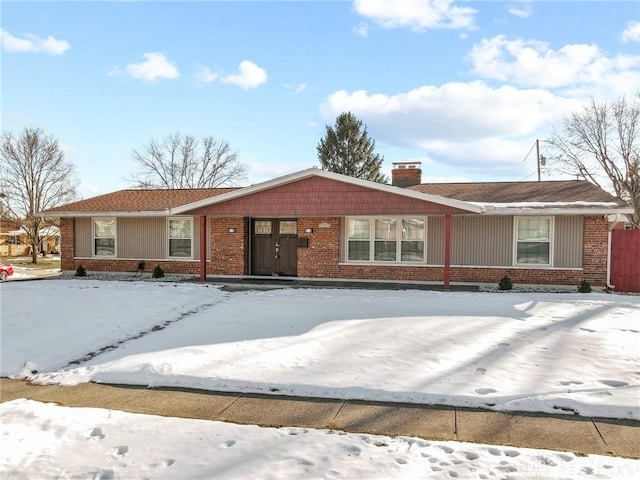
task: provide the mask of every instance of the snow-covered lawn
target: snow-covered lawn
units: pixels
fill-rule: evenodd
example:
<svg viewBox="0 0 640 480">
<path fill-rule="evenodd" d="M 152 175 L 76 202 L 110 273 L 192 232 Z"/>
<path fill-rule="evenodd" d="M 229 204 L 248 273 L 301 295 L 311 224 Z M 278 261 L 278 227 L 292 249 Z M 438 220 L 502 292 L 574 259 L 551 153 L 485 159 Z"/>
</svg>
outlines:
<svg viewBox="0 0 640 480">
<path fill-rule="evenodd" d="M 214 285 L 62 279 L 32 282 L 9 282 L 1 286 L 1 376 L 28 376 L 36 382 L 70 384 L 89 381 L 236 391 L 439 404 L 640 419 L 640 297 L 602 294 L 488 293 L 298 289 L 226 293 Z M 622 478 L 624 472 L 638 473 L 638 461 L 591 456 L 583 458 L 542 451 L 439 442 L 430 444 L 413 439 L 381 439 L 368 435 L 338 435 L 320 431 L 258 429 L 217 423 L 151 417 L 87 409 L 70 409 L 17 400 L 1 405 L 3 440 L 0 473 L 16 468 L 48 468 L 47 479 L 84 472 L 79 478 L 136 478 L 148 469 L 151 478 L 212 478 L 212 471 L 225 478 L 277 478 L 317 477 L 369 478 L 420 477 L 438 470 L 443 478 L 458 475 L 465 479 L 508 475 L 512 478 L 569 478 L 596 473 L 603 478 Z M 57 465 L 63 450 L 80 451 L 89 446 L 88 455 Z M 101 464 L 91 477 L 90 466 Z"/>
</svg>

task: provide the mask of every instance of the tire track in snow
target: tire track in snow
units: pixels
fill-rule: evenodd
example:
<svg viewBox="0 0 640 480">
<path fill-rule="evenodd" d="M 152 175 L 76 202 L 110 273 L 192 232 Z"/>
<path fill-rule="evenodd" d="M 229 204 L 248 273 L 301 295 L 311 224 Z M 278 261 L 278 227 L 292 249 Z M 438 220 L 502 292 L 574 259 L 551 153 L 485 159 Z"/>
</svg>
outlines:
<svg viewBox="0 0 640 480">
<path fill-rule="evenodd" d="M 103 354 L 117 349 L 126 343 L 137 340 L 148 335 L 161 331 L 173 324 L 184 320 L 194 315 L 202 312 L 210 308 L 213 308 L 227 301 L 231 298 L 232 294 L 227 294 L 221 298 L 212 302 L 201 304 L 192 309 L 182 313 L 174 319 L 168 320 L 120 340 L 115 341 L 109 345 L 97 349 L 67 363 L 62 369 L 74 368 L 83 364 Z"/>
</svg>

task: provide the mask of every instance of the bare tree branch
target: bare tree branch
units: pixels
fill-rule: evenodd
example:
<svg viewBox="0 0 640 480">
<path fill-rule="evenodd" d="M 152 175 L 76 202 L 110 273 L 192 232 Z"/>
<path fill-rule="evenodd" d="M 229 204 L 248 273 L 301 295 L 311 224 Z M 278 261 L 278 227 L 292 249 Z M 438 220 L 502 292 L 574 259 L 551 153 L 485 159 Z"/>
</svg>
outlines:
<svg viewBox="0 0 640 480">
<path fill-rule="evenodd" d="M 199 141 L 195 136 L 176 133 L 168 136 L 161 142 L 152 139 L 140 150 L 133 150 L 133 158 L 139 169 L 126 179 L 134 188 L 153 189 L 215 188 L 225 185 L 234 186 L 246 179 L 248 166 L 240 162 L 237 153 L 233 152 L 226 141 L 218 140 L 211 136 L 204 137 Z"/>
<path fill-rule="evenodd" d="M 633 100 L 627 100 L 624 96 L 611 103 L 599 103 L 592 99 L 582 112 L 574 113 L 566 119 L 561 130 L 554 130 L 547 141 L 551 146 L 550 162 L 558 172 L 572 174 L 587 180 L 602 188 L 610 188 L 618 198 L 628 203 L 635 211 L 630 217 L 630 222 L 640 228 L 640 92 Z"/>
<path fill-rule="evenodd" d="M 54 137 L 48 136 L 40 129 L 30 127 L 24 129 L 18 138 L 10 132 L 2 134 L 0 146 L 0 159 L 2 163 L 0 171 L 0 188 L 11 213 L 22 222 L 22 227 L 27 233 L 32 250 L 33 263 L 37 263 L 39 239 L 39 235 L 43 220 L 37 213 L 74 200 L 77 182 L 74 176 L 74 165 L 64 160 L 64 154 Z"/>
</svg>

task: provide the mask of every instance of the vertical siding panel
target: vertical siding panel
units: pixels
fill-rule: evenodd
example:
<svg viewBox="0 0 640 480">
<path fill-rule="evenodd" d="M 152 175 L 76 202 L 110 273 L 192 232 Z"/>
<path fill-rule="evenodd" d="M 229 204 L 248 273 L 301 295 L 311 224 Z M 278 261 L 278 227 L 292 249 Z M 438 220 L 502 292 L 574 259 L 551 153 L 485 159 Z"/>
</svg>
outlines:
<svg viewBox="0 0 640 480">
<path fill-rule="evenodd" d="M 561 216 L 555 218 L 554 227 L 554 266 L 559 267 L 574 268 L 578 268 L 582 267 L 583 259 L 583 243 L 584 217 L 570 216 Z"/>
<path fill-rule="evenodd" d="M 428 265 L 443 265 L 444 261 L 444 216 L 431 216 L 427 218 L 427 251 L 426 260 Z"/>
<path fill-rule="evenodd" d="M 452 265 L 487 266 L 508 266 L 512 265 L 513 241 L 513 216 L 453 216 L 452 221 Z"/>
<path fill-rule="evenodd" d="M 80 257 L 92 257 L 92 221 L 90 218 L 78 217 L 75 220 L 75 256 Z"/>
<path fill-rule="evenodd" d="M 117 219 L 117 240 L 118 258 L 141 259 L 159 259 L 166 258 L 166 241 L 167 237 L 166 228 L 166 219 L 163 217 L 137 217 L 133 218 L 121 217 Z"/>
</svg>

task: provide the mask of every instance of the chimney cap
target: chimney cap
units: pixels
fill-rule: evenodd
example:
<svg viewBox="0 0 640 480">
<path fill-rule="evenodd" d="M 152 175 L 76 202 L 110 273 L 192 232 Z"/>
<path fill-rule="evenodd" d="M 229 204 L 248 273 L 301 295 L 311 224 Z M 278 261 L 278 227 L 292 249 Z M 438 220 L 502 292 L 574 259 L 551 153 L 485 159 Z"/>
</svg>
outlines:
<svg viewBox="0 0 640 480">
<path fill-rule="evenodd" d="M 395 169 L 418 169 L 422 166 L 420 161 L 408 161 L 406 162 L 393 162 L 392 164 L 394 168 Z"/>
</svg>

